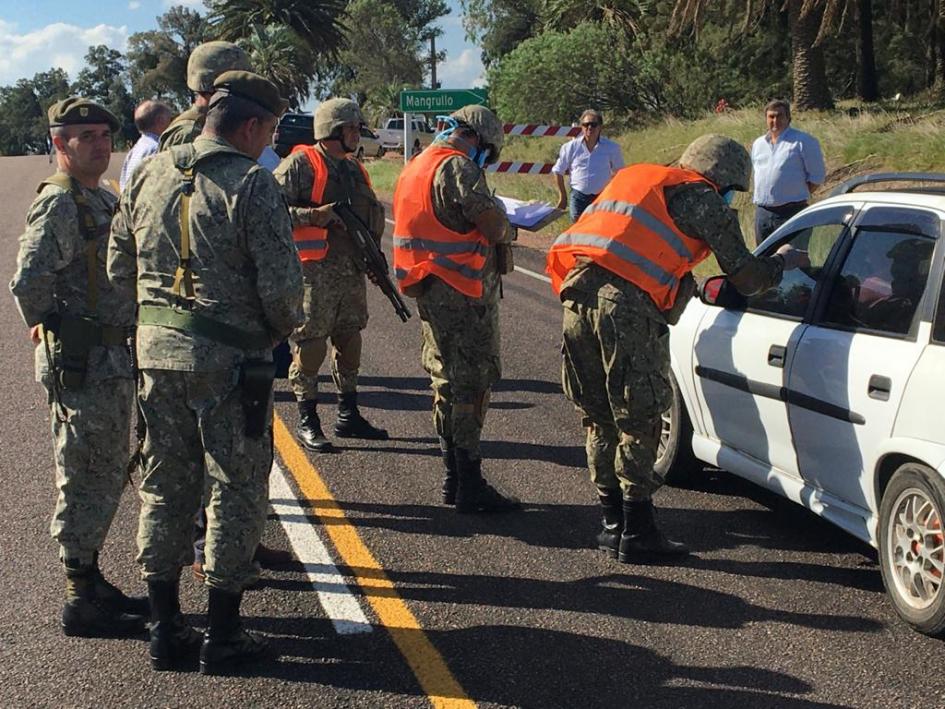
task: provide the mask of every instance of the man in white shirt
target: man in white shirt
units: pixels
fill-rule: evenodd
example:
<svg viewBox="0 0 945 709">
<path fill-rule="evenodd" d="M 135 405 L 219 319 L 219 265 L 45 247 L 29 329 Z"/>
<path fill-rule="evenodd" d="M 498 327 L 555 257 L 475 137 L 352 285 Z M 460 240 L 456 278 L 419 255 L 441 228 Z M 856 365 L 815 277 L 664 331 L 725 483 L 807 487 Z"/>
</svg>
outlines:
<svg viewBox="0 0 945 709">
<path fill-rule="evenodd" d="M 820 145 L 815 137 L 790 127 L 791 118 L 790 105 L 787 101 L 777 99 L 768 103 L 765 109 L 766 122 L 768 131 L 753 142 L 751 154 L 753 169 L 753 201 L 756 206 L 755 223 L 756 246 L 790 218 L 807 206 L 810 194 L 825 181 L 825 164 Z"/>
<path fill-rule="evenodd" d="M 619 144 L 602 137 L 603 118 L 600 112 L 593 109 L 586 109 L 580 119 L 582 134 L 561 146 L 558 158 L 552 169 L 559 195 L 557 209 L 564 209 L 567 204 L 572 221 L 576 220 L 603 189 L 615 172 L 625 165 Z M 569 172 L 571 191 L 569 200 L 565 190 L 564 177 Z"/>
<path fill-rule="evenodd" d="M 173 110 L 165 103 L 153 100 L 146 100 L 137 106 L 134 113 L 134 123 L 140 134 L 139 139 L 128 153 L 123 164 L 120 175 L 119 184 L 121 191 L 130 179 L 134 171 L 144 158 L 154 154 L 158 151 L 158 140 L 160 135 L 168 126 L 174 116 Z"/>
</svg>

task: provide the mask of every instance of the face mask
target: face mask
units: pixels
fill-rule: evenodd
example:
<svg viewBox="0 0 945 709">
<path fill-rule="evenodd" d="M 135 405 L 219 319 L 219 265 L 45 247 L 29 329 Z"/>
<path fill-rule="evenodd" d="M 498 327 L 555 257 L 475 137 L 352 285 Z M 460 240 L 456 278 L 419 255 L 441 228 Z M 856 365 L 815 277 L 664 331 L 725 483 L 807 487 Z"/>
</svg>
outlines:
<svg viewBox="0 0 945 709">
<path fill-rule="evenodd" d="M 467 141 L 463 140 L 468 146 L 465 150 L 454 144 L 453 146 L 462 151 L 481 168 L 484 167 L 489 154 L 488 148 L 481 148 L 474 145 L 470 145 Z M 437 116 L 437 121 L 443 123 L 444 129 L 437 134 L 435 138 L 435 142 L 446 142 L 459 126 L 458 122 L 452 116 Z"/>
<path fill-rule="evenodd" d="M 736 190 L 730 189 L 721 194 L 723 199 L 728 206 L 731 206 L 734 199 Z"/>
</svg>

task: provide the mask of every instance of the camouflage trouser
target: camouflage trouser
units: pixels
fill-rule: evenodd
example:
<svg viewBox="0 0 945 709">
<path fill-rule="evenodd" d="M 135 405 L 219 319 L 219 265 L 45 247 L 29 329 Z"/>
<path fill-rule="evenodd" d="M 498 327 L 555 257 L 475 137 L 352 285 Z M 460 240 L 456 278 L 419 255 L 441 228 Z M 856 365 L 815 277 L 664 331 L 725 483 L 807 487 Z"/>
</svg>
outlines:
<svg viewBox="0 0 945 709">
<path fill-rule="evenodd" d="M 466 297 L 436 278 L 430 278 L 426 292 L 417 299 L 422 331 L 422 366 L 430 374 L 434 400 L 433 421 L 438 437 L 470 451 L 473 458 L 478 458 L 481 433 L 489 401 L 491 387 L 501 377 L 498 302 L 483 303 Z"/>
<path fill-rule="evenodd" d="M 237 371 L 201 373 L 143 369 L 139 398 L 147 429 L 142 454 L 141 509 L 138 534 L 139 560 L 145 580 L 176 580 L 181 567 L 193 562 L 194 517 L 205 498 L 207 515 L 205 572 L 208 586 L 237 593 L 256 575 L 252 560 L 263 530 L 268 502 L 268 483 L 272 460 L 272 427 L 259 439 L 249 439 L 244 435 L 245 417 L 240 400 Z"/>
<path fill-rule="evenodd" d="M 127 469 L 130 453 L 130 425 L 134 394 L 133 379 L 113 378 L 88 383 L 80 389 L 64 389 L 61 393 L 61 407 L 51 403 L 50 414 L 56 469 L 56 482 L 59 492 L 50 528 L 51 535 L 60 544 L 60 558 L 77 560 L 81 565 L 91 564 L 95 553 L 101 550 L 128 478 Z M 64 411 L 66 421 L 59 421 Z"/>
<path fill-rule="evenodd" d="M 366 327 L 368 320 L 366 293 L 366 278 L 363 273 L 353 271 L 351 267 L 341 268 L 331 262 L 304 263 L 305 284 L 303 305 L 305 321 L 290 337 L 293 346 L 293 360 L 289 370 L 289 381 L 297 400 L 312 400 L 316 399 L 318 372 L 327 354 L 327 338 L 331 338 L 332 349 L 331 366 L 332 378 L 339 392 L 347 393 L 356 391 L 361 358 L 362 339 L 360 331 Z"/>
<path fill-rule="evenodd" d="M 669 378 L 668 328 L 665 324 L 654 321 L 615 301 L 599 298 L 593 306 L 565 300 L 563 324 L 563 357 L 562 380 L 565 394 L 583 415 L 583 424 L 587 429 L 586 450 L 591 479 L 601 491 L 621 488 L 625 499 L 647 499 L 664 483 L 653 469 L 658 449 L 661 413 L 671 404 L 672 394 Z"/>
</svg>

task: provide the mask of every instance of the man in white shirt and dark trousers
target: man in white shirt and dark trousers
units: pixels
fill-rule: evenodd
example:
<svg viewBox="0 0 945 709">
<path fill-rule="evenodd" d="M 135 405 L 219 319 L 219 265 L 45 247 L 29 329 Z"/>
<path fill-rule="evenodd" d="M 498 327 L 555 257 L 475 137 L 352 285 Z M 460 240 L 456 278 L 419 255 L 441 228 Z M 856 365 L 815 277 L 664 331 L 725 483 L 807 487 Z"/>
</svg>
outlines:
<svg viewBox="0 0 945 709">
<path fill-rule="evenodd" d="M 146 100 L 137 106 L 134 113 L 134 124 L 141 135 L 126 156 L 120 175 L 119 184 L 121 191 L 130 179 L 134 171 L 144 158 L 154 154 L 158 151 L 158 142 L 160 134 L 167 128 L 174 116 L 173 110 L 165 103 L 153 100 Z"/>
<path fill-rule="evenodd" d="M 559 194 L 558 209 L 564 209 L 567 204 L 571 218 L 574 222 L 603 189 L 615 172 L 625 165 L 619 144 L 602 137 L 603 118 L 600 112 L 593 109 L 586 109 L 580 119 L 582 134 L 561 146 L 558 158 L 552 169 Z M 564 177 L 569 172 L 571 191 L 569 200 L 565 190 Z"/>
<path fill-rule="evenodd" d="M 777 99 L 769 102 L 765 109 L 766 122 L 768 131 L 753 142 L 751 154 L 753 169 L 753 201 L 756 206 L 755 221 L 756 246 L 789 219 L 807 206 L 810 194 L 825 181 L 825 164 L 820 145 L 815 137 L 790 127 L 791 118 L 790 105 L 787 101 Z"/>
</svg>

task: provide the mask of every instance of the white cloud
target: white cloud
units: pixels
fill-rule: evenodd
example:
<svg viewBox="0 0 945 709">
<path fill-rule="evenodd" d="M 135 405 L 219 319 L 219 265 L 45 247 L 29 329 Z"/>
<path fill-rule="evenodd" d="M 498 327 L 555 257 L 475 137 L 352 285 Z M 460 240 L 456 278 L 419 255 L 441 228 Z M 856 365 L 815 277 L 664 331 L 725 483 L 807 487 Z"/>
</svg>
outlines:
<svg viewBox="0 0 945 709">
<path fill-rule="evenodd" d="M 131 10 L 136 10 L 140 8 L 141 4 L 140 0 L 131 0 L 128 4 L 128 8 Z"/>
<path fill-rule="evenodd" d="M 485 70 L 481 61 L 480 50 L 473 48 L 465 48 L 455 58 L 450 56 L 442 63 L 437 66 L 437 77 L 443 88 L 470 88 L 483 85 L 485 81 Z"/>
<path fill-rule="evenodd" d="M 126 25 L 118 27 L 102 24 L 88 28 L 62 23 L 54 23 L 25 34 L 18 33 L 15 24 L 0 20 L 0 86 L 11 85 L 21 78 L 31 78 L 36 73 L 55 68 L 61 68 L 68 72 L 70 80 L 75 80 L 78 73 L 84 66 L 84 57 L 90 46 L 102 44 L 121 52 L 125 51 L 129 31 Z"/>
<path fill-rule="evenodd" d="M 163 0 L 163 5 L 166 10 L 174 6 L 182 6 L 201 11 L 201 14 L 206 9 L 204 0 Z"/>
</svg>

